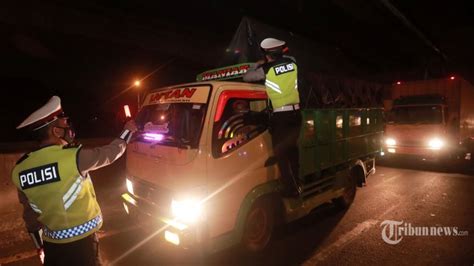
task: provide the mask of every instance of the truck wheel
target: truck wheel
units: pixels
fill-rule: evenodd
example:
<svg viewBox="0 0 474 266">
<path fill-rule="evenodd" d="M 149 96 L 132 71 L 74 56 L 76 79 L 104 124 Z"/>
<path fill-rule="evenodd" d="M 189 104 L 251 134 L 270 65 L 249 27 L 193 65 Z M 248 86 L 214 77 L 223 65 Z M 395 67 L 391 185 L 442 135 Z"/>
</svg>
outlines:
<svg viewBox="0 0 474 266">
<path fill-rule="evenodd" d="M 341 209 L 345 209 L 349 207 L 352 203 L 355 197 L 357 186 L 357 176 L 354 174 L 358 171 L 354 168 L 349 175 L 347 175 L 346 179 L 347 185 L 344 190 L 343 195 L 333 200 L 333 202 L 336 206 L 337 208 Z"/>
<path fill-rule="evenodd" d="M 270 200 L 259 200 L 254 204 L 249 212 L 245 222 L 244 230 L 242 238 L 241 244 L 244 249 L 249 252 L 257 252 L 262 250 L 266 247 L 270 240 L 272 235 L 275 221 L 274 210 L 273 206 Z"/>
<path fill-rule="evenodd" d="M 365 175 L 364 174 L 362 170 L 362 173 L 357 175 L 357 186 L 359 187 L 363 187 L 367 180 Z"/>
</svg>

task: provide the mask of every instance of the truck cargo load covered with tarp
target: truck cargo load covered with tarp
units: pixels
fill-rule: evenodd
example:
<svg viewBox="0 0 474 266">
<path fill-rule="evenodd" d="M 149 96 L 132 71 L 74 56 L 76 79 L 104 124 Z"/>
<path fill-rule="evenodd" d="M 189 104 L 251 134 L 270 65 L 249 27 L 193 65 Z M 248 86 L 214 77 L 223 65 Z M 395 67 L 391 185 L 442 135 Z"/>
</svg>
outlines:
<svg viewBox="0 0 474 266">
<path fill-rule="evenodd" d="M 383 85 L 372 82 L 364 81 L 357 78 L 364 74 L 363 68 L 352 63 L 339 49 L 310 40 L 291 32 L 276 28 L 244 16 L 232 39 L 220 64 L 222 66 L 254 62 L 264 57 L 259 45 L 262 40 L 268 37 L 278 38 L 286 42 L 290 51 L 290 55 L 295 57 L 300 71 L 300 80 L 299 84 L 301 101 L 304 107 L 321 108 L 364 107 L 382 106 Z"/>
</svg>

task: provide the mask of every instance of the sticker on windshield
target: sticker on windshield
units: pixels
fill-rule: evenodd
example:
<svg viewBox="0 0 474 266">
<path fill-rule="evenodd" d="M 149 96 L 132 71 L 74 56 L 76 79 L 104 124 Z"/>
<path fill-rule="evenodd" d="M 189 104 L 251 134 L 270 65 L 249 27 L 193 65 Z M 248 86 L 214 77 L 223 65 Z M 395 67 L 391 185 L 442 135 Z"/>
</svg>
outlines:
<svg viewBox="0 0 474 266">
<path fill-rule="evenodd" d="M 145 100 L 144 105 L 158 104 L 171 103 L 206 103 L 209 95 L 210 87 L 208 86 L 198 86 L 194 87 L 177 88 L 159 91 L 151 93 L 147 95 Z"/>
<path fill-rule="evenodd" d="M 144 131 L 156 132 L 157 133 L 167 133 L 169 132 L 169 128 L 168 127 L 169 123 L 167 123 L 156 125 L 151 122 L 149 122 L 144 125 Z"/>
</svg>

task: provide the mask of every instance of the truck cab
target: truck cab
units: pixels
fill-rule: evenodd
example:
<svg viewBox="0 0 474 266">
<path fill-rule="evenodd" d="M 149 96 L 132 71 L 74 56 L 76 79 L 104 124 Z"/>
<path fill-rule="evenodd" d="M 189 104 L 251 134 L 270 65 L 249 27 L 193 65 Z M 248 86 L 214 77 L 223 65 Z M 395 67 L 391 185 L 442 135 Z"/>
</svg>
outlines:
<svg viewBox="0 0 474 266">
<path fill-rule="evenodd" d="M 250 83 L 215 81 L 209 81 L 172 86 L 151 91 L 146 96 L 139 112 L 135 119 L 140 130 L 134 140 L 128 146 L 126 162 L 126 191 L 121 195 L 125 211 L 132 216 L 138 215 L 143 219 L 151 219 L 162 225 L 161 236 L 164 240 L 179 247 L 197 247 L 209 254 L 239 244 L 249 251 L 261 251 L 268 243 L 275 225 L 289 222 L 307 215 L 311 210 L 324 203 L 334 201 L 339 207 L 348 207 L 354 198 L 357 185 L 363 185 L 370 174 L 375 172 L 375 155 L 381 151 L 383 121 L 381 109 L 352 109 L 302 110 L 303 126 L 300 133 L 300 180 L 303 185 L 303 192 L 300 197 L 284 198 L 281 194 L 282 186 L 279 180 L 279 171 L 277 165 L 265 165 L 265 161 L 273 154 L 270 134 L 268 128 L 268 101 L 264 86 Z"/>
<path fill-rule="evenodd" d="M 389 154 L 394 154 L 417 155 L 426 158 L 435 158 L 442 155 L 446 155 L 447 146 L 455 145 L 455 141 L 450 134 L 447 134 L 449 117 L 448 116 L 446 100 L 440 95 L 419 95 L 417 96 L 407 96 L 396 99 L 390 112 L 387 116 L 387 122 L 385 130 L 385 139 L 386 149 Z"/>
<path fill-rule="evenodd" d="M 451 159 L 466 158 L 472 151 L 472 142 L 474 135 L 473 119 L 474 113 L 474 87 L 468 82 L 460 77 L 453 76 L 449 78 L 427 80 L 411 81 L 393 85 L 390 89 L 392 97 L 385 103 L 387 122 L 385 130 L 384 151 L 388 158 L 395 157 L 411 157 L 450 163 Z"/>
</svg>

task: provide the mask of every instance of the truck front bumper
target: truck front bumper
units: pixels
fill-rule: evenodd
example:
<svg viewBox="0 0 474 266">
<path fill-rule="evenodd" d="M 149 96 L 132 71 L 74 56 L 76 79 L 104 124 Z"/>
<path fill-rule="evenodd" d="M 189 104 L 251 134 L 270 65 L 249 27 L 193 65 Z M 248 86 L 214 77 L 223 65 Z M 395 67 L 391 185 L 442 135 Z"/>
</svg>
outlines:
<svg viewBox="0 0 474 266">
<path fill-rule="evenodd" d="M 412 157 L 429 160 L 438 160 L 450 154 L 448 152 L 446 149 L 442 149 L 436 150 L 425 147 L 407 146 L 390 146 L 388 147 L 384 147 L 384 153 L 387 158 L 394 157 L 400 157 L 405 156 Z"/>
<path fill-rule="evenodd" d="M 142 221 L 146 219 L 147 226 L 153 227 L 154 233 L 158 238 L 179 247 L 187 249 L 197 247 L 204 248 L 205 238 L 205 225 L 202 223 L 192 225 L 188 225 L 177 221 L 158 212 L 156 206 L 152 203 L 134 196 L 128 193 L 121 194 L 121 196 L 124 209 L 127 214 L 136 218 Z"/>
</svg>

